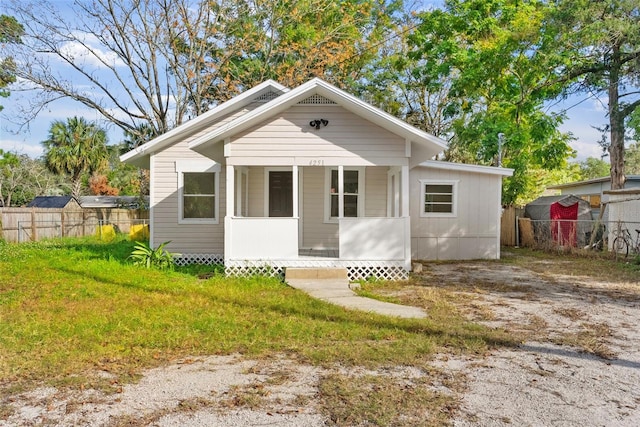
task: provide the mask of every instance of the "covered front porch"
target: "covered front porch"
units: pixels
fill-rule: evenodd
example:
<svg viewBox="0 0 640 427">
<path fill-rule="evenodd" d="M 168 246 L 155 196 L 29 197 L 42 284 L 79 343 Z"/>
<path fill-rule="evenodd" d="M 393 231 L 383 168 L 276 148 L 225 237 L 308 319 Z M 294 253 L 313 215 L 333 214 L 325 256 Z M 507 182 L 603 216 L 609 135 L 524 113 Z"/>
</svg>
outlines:
<svg viewBox="0 0 640 427">
<path fill-rule="evenodd" d="M 226 202 L 224 256 L 225 267 L 228 274 L 245 274 L 248 268 L 256 272 L 281 275 L 286 267 L 347 268 L 351 281 L 373 276 L 391 279 L 405 279 L 411 264 L 409 204 L 408 199 L 409 165 L 337 165 L 317 164 L 308 159 L 305 165 L 226 165 Z"/>
</svg>

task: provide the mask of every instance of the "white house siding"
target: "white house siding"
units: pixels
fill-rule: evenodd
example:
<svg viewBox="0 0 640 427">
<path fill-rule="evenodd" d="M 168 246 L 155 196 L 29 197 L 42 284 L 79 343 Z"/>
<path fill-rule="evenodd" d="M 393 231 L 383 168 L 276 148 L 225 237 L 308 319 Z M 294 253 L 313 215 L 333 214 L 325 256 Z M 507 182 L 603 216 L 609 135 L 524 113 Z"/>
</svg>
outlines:
<svg viewBox="0 0 640 427">
<path fill-rule="evenodd" d="M 295 163 L 301 166 L 310 165 L 312 161 L 324 166 L 347 165 L 396 165 L 407 164 L 405 140 L 366 120 L 338 106 L 324 105 L 322 106 L 296 106 L 234 137 L 228 148 L 231 164 L 249 164 L 253 161 L 261 161 L 257 164 L 290 164 Z M 325 119 L 329 121 L 328 125 L 317 130 L 309 125 L 310 120 Z"/>
<path fill-rule="evenodd" d="M 249 182 L 248 189 L 248 217 L 262 217 L 266 216 L 264 210 L 264 202 L 265 198 L 264 189 L 264 167 L 248 167 L 248 178 Z"/>
<path fill-rule="evenodd" d="M 225 177 L 223 172 L 219 174 L 219 184 L 217 196 L 219 200 L 218 224 L 178 224 L 178 175 L 175 168 L 176 160 L 210 160 L 188 149 L 188 142 L 184 141 L 174 145 L 151 157 L 153 177 L 152 202 L 152 237 L 154 246 L 166 241 L 171 241 L 167 248 L 171 251 L 183 254 L 224 254 L 224 215 L 226 203 L 225 190 Z"/>
<path fill-rule="evenodd" d="M 224 251 L 224 216 L 226 204 L 224 167 L 219 175 L 218 197 L 219 201 L 218 224 L 178 224 L 178 205 L 177 182 L 178 176 L 175 169 L 175 160 L 209 160 L 209 159 L 189 149 L 187 144 L 208 132 L 233 120 L 262 105 L 260 102 L 253 102 L 239 110 L 231 112 L 221 118 L 209 126 L 204 127 L 187 136 L 181 141 L 151 156 L 151 168 L 153 172 L 152 189 L 152 234 L 151 238 L 154 246 L 166 241 L 171 241 L 168 247 L 170 251 L 186 254 L 208 254 L 221 255 Z M 217 162 L 224 162 L 223 147 L 219 145 L 214 156 Z"/>
<path fill-rule="evenodd" d="M 499 258 L 499 226 L 501 203 L 501 176 L 461 171 L 451 171 L 420 166 L 413 169 L 410 174 L 411 249 L 413 259 L 435 260 Z M 420 180 L 458 181 L 456 200 L 457 206 L 457 217 L 421 217 L 421 187 Z"/>
<path fill-rule="evenodd" d="M 302 227 L 303 239 L 302 245 L 304 248 L 323 249 L 336 249 L 339 247 L 338 236 L 338 223 L 325 223 L 324 213 L 325 195 L 325 167 L 302 167 L 303 178 L 302 213 L 303 229 Z"/>
<path fill-rule="evenodd" d="M 387 175 L 389 168 L 387 167 L 366 167 L 365 172 L 365 217 L 386 217 L 387 213 Z"/>
</svg>

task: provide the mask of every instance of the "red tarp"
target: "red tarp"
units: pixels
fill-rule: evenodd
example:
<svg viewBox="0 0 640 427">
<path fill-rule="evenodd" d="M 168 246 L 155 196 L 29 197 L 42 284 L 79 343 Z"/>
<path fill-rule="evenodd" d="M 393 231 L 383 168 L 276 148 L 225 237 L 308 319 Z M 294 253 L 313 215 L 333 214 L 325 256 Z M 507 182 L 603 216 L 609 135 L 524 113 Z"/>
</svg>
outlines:
<svg viewBox="0 0 640 427">
<path fill-rule="evenodd" d="M 553 240 L 562 246 L 577 246 L 576 226 L 576 222 L 578 214 L 578 208 L 579 204 L 575 203 L 569 206 L 563 206 L 558 201 L 550 205 L 551 232 Z"/>
</svg>

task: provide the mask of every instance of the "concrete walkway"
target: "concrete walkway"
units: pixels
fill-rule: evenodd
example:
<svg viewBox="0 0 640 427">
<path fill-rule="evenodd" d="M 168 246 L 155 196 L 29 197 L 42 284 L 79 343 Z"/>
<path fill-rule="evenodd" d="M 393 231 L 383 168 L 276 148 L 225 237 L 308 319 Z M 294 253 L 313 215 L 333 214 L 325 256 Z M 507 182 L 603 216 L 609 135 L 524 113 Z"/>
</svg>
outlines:
<svg viewBox="0 0 640 427">
<path fill-rule="evenodd" d="M 347 308 L 360 310 L 390 316 L 406 318 L 423 318 L 427 317 L 425 311 L 417 307 L 407 306 L 380 301 L 356 295 L 349 287 L 349 281 L 345 278 L 289 278 L 285 280 L 289 286 L 301 290 L 314 297 L 327 302 Z"/>
</svg>

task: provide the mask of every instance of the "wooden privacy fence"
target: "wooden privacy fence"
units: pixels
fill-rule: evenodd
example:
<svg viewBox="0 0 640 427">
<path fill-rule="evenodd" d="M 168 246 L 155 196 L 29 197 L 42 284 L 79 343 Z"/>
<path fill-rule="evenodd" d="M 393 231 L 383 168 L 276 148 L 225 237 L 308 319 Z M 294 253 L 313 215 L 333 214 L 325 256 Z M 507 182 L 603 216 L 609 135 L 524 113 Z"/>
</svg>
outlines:
<svg viewBox="0 0 640 427">
<path fill-rule="evenodd" d="M 60 237 L 77 237 L 93 235 L 97 232 L 99 224 L 114 224 L 120 232 L 128 233 L 132 224 L 148 223 L 148 211 L 143 211 L 123 209 L 80 209 L 24 208 L 0 208 L 0 238 L 8 242 L 14 242 L 37 241 L 42 239 Z"/>
<path fill-rule="evenodd" d="M 502 246 L 515 246 L 518 244 L 517 233 L 518 228 L 516 224 L 519 216 L 521 219 L 524 214 L 524 208 L 517 208 L 513 206 L 509 206 L 504 208 L 503 209 L 501 219 L 501 229 L 500 240 Z"/>
</svg>

